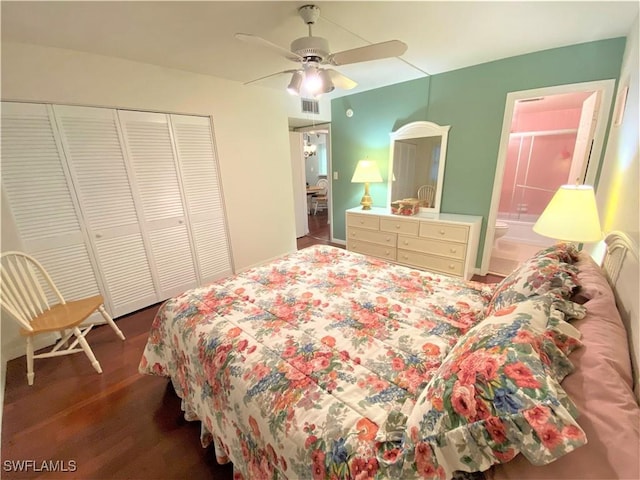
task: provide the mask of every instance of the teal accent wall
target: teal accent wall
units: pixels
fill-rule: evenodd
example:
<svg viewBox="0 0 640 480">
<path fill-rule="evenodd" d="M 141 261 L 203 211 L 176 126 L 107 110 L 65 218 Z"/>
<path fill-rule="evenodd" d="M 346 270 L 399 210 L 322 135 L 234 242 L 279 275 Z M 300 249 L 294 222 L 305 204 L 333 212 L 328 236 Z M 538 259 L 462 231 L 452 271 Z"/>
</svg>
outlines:
<svg viewBox="0 0 640 480">
<path fill-rule="evenodd" d="M 370 185 L 374 206 L 386 207 L 389 151 L 389 133 L 411 121 L 426 120 L 443 125 L 450 125 L 441 207 L 441 212 L 477 215 L 482 215 L 483 220 L 477 267 L 480 266 L 487 220 L 489 212 L 506 98 L 510 92 L 567 84 L 619 78 L 626 38 L 612 39 L 547 50 L 500 60 L 335 99 L 331 101 L 332 170 L 339 173 L 339 179 L 332 181 L 333 203 L 333 234 L 336 239 L 345 239 L 345 210 L 359 205 L 363 190 L 363 185 L 350 183 L 357 161 L 367 156 L 378 163 L 385 183 Z M 349 119 L 344 113 L 351 107 L 355 114 Z"/>
</svg>

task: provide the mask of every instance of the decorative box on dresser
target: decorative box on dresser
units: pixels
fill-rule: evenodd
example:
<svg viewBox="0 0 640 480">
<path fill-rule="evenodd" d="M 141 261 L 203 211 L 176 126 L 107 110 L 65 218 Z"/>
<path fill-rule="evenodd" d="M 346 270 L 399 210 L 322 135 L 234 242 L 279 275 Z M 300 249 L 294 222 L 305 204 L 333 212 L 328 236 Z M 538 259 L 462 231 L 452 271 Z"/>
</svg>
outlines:
<svg viewBox="0 0 640 480">
<path fill-rule="evenodd" d="M 409 216 L 400 216 L 391 214 L 388 208 L 374 208 L 364 211 L 360 206 L 346 211 L 347 250 L 369 255 L 412 267 L 469 279 L 473 276 L 476 260 L 482 217 L 476 216 L 444 213 Z"/>
</svg>

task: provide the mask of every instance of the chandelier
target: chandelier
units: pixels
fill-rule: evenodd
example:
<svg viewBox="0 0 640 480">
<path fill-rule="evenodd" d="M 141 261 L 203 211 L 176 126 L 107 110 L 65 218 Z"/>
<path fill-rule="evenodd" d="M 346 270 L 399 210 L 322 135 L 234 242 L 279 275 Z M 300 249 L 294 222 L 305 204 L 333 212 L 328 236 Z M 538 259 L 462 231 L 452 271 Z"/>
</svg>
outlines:
<svg viewBox="0 0 640 480">
<path fill-rule="evenodd" d="M 313 144 L 310 142 L 310 138 L 308 134 L 304 134 L 304 140 L 303 149 L 304 157 L 307 158 L 311 156 L 316 155 L 317 145 Z"/>
</svg>

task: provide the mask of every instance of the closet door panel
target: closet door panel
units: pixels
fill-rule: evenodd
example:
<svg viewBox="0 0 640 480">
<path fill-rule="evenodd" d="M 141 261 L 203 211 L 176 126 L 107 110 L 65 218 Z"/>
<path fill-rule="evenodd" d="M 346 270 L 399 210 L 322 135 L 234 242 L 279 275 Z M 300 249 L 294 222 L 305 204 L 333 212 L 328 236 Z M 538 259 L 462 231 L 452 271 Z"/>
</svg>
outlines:
<svg viewBox="0 0 640 480">
<path fill-rule="evenodd" d="M 61 134 L 65 153 L 69 161 L 85 219 L 92 230 L 106 230 L 124 225 L 134 225 L 138 223 L 138 219 L 125 163 L 113 110 L 99 108 L 60 106 L 55 105 L 54 109 Z"/>
<path fill-rule="evenodd" d="M 150 232 L 150 239 L 158 269 L 158 273 L 163 295 L 167 298 L 181 293 L 188 289 L 196 286 L 195 271 L 191 259 L 192 255 L 188 232 L 185 225 L 178 225 L 173 227 L 155 230 Z M 187 258 L 189 263 L 185 264 Z"/>
<path fill-rule="evenodd" d="M 114 314 L 118 316 L 126 314 L 157 302 L 157 297 L 145 253 L 145 248 L 140 233 L 134 233 L 99 240 L 95 242 L 98 255 L 101 261 L 101 269 L 107 283 L 114 306 Z"/>
<path fill-rule="evenodd" d="M 167 115 L 147 112 L 118 111 L 129 160 L 132 167 L 144 214 L 144 229 L 147 233 L 154 260 L 154 268 L 159 286 L 162 300 L 196 286 L 197 282 L 194 258 L 189 237 L 174 149 Z"/>
<path fill-rule="evenodd" d="M 87 244 L 87 234 L 80 219 L 78 203 L 69 184 L 69 175 L 65 164 L 51 109 L 42 104 L 2 102 L 1 154 L 2 188 L 15 222 L 24 250 L 42 263 L 65 298 L 71 300 L 101 293 Z M 106 302 L 107 309 L 111 311 L 110 304 Z"/>
<path fill-rule="evenodd" d="M 231 267 L 228 253 L 228 243 L 226 237 L 219 233 L 226 230 L 224 219 L 219 218 L 215 218 L 209 221 L 196 222 L 193 226 L 195 244 L 200 246 L 199 255 L 199 266 L 206 283 L 231 274 Z"/>
<path fill-rule="evenodd" d="M 156 292 L 150 266 L 152 262 L 145 247 L 136 200 L 122 145 L 116 111 L 102 108 L 62 106 L 54 106 L 56 120 L 75 189 L 78 195 L 83 217 L 96 253 L 98 267 L 104 279 L 105 289 L 113 305 L 114 315 L 118 316 L 159 301 L 157 294 L 151 300 L 150 292 Z"/>
<path fill-rule="evenodd" d="M 188 214 L 194 240 L 194 246 L 202 282 L 205 283 L 232 274 L 231 258 L 225 218 L 221 184 L 216 156 L 210 119 L 206 117 L 171 115 L 171 123 L 175 139 Z"/>
</svg>

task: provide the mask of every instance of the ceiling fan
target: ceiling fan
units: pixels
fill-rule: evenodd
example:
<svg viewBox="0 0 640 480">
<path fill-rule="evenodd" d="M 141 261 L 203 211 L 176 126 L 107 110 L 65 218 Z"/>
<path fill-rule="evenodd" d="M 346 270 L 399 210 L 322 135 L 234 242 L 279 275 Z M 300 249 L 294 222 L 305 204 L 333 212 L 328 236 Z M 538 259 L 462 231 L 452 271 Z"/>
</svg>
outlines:
<svg viewBox="0 0 640 480">
<path fill-rule="evenodd" d="M 301 64 L 298 69 L 285 70 L 246 82 L 246 84 L 253 83 L 277 75 L 291 73 L 292 77 L 287 89 L 290 93 L 296 95 L 305 94 L 316 97 L 324 93 L 329 93 L 337 87 L 343 89 L 351 89 L 357 86 L 356 82 L 331 68 L 322 68 L 323 65 L 338 66 L 398 56 L 402 55 L 407 49 L 407 45 L 399 40 L 392 40 L 334 53 L 330 53 L 328 41 L 324 38 L 312 35 L 312 27 L 320 16 L 320 8 L 315 5 L 304 5 L 297 10 L 299 14 L 308 27 L 308 36 L 299 38 L 291 42 L 290 51 L 258 36 L 244 33 L 236 33 L 235 37 L 240 40 L 258 46 L 267 48 L 290 60 Z"/>
</svg>

